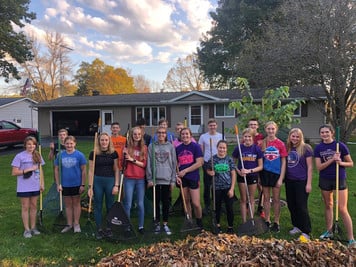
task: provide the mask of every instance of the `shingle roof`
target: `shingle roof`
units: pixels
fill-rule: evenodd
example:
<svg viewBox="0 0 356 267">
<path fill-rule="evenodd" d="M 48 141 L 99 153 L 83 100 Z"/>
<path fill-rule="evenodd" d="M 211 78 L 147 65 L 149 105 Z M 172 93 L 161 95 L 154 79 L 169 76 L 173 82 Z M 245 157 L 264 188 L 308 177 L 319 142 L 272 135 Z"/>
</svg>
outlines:
<svg viewBox="0 0 356 267">
<path fill-rule="evenodd" d="M 0 98 L 0 107 L 11 103 L 14 102 L 20 101 L 23 100 L 28 100 L 34 103 L 38 103 L 37 102 L 29 98 L 25 97 L 10 97 L 8 98 Z"/>
<path fill-rule="evenodd" d="M 241 91 L 239 90 L 209 90 L 205 91 L 177 92 L 149 93 L 125 94 L 109 95 L 87 96 L 67 96 L 39 103 L 38 103 L 37 107 L 69 107 L 74 106 L 78 107 L 93 106 L 119 106 L 142 105 L 150 105 L 175 104 L 182 104 L 191 102 L 188 97 L 192 95 L 197 95 L 206 100 L 202 102 L 211 103 L 222 101 L 229 102 L 238 100 L 242 98 Z M 304 98 L 304 99 L 312 97 L 319 98 L 325 98 L 325 94 L 322 88 L 318 86 L 314 86 L 310 87 L 294 87 L 290 89 L 290 99 L 300 98 Z M 252 89 L 251 92 L 256 101 L 260 100 L 264 94 L 264 89 Z"/>
</svg>

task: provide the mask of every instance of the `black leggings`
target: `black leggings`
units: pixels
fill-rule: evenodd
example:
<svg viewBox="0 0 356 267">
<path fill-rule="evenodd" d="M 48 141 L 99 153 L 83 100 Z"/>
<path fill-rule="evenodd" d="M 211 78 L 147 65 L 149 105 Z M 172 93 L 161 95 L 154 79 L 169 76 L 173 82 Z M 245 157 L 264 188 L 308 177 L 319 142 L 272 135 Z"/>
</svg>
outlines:
<svg viewBox="0 0 356 267">
<path fill-rule="evenodd" d="M 156 218 L 157 222 L 160 222 L 161 210 L 161 201 L 162 203 L 162 212 L 163 222 L 168 222 L 169 209 L 170 203 L 169 196 L 170 198 L 170 185 L 156 185 Z"/>
<path fill-rule="evenodd" d="M 232 197 L 230 198 L 227 193 L 228 193 L 229 189 L 223 189 L 219 190 L 215 190 L 215 196 L 216 220 L 217 224 L 221 224 L 220 223 L 221 210 L 222 202 L 225 202 L 226 211 L 228 224 L 229 227 L 233 227 L 234 217 L 233 208 L 233 204 L 234 198 Z"/>
</svg>

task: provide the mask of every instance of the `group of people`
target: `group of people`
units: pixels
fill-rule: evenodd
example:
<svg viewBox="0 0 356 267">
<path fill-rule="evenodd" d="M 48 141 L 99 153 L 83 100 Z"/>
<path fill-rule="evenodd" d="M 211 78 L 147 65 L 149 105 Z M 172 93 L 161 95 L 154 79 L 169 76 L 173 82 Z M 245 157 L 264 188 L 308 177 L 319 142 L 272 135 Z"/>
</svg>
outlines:
<svg viewBox="0 0 356 267">
<path fill-rule="evenodd" d="M 345 167 L 353 167 L 353 162 L 346 144 L 334 140 L 335 131 L 331 125 L 322 125 L 319 129 L 321 143 L 315 146 L 314 150 L 305 142 L 302 130 L 298 128 L 290 129 L 286 144 L 277 137 L 278 126 L 273 120 L 264 124 L 265 136 L 258 132 L 258 119 L 251 119 L 242 134 L 240 147 L 236 147 L 230 157 L 228 153 L 228 144 L 221 133 L 217 132 L 218 125 L 216 119 L 209 119 L 207 133 L 201 135 L 198 141 L 193 138 L 191 130 L 182 123 L 176 123 L 176 136 L 168 131 L 168 121 L 162 118 L 152 136 L 146 133 L 144 120 L 137 121 L 137 125 L 130 129 L 126 137 L 120 135 L 120 125 L 116 122 L 111 125 L 112 134 L 104 133 L 99 134 L 93 150 L 89 155 L 89 172 L 88 195 L 94 199 L 94 216 L 97 227 L 96 237 L 100 239 L 112 235 L 110 227 L 103 220 L 103 203 L 105 198 L 106 211 L 109 211 L 120 188 L 120 173 L 123 173 L 124 208 L 129 218 L 135 191 L 138 210 L 138 231 L 143 235 L 145 214 L 144 201 L 146 188 L 155 187 L 155 232 L 164 232 L 170 236 L 171 231 L 168 225 L 172 189 L 176 186 L 180 188 L 186 202 L 186 212 L 192 217 L 193 209 L 197 225 L 203 229 L 203 215 L 212 211 L 211 192 L 213 187 L 214 201 L 213 206 L 217 229 L 222 232 L 220 221 L 223 202 L 225 204 L 228 227 L 226 231 L 233 234 L 234 220 L 233 206 L 235 195 L 234 189 L 237 182 L 240 194 L 240 210 L 243 224 L 248 219 L 247 210 L 248 204 L 254 213 L 255 192 L 260 189 L 263 196 L 263 215 L 266 224 L 272 232 L 280 232 L 280 195 L 282 184 L 285 183 L 287 202 L 293 228 L 288 232 L 293 235 L 299 234 L 306 239 L 310 239 L 311 223 L 308 208 L 308 197 L 312 189 L 313 156 L 319 175 L 319 184 L 325 208 L 326 231 L 319 238 L 333 238 L 333 195 L 336 189 L 336 177 L 339 176 L 339 195 L 338 208 L 346 229 L 349 245 L 355 246 L 352 221 L 347 208 L 348 193 Z M 57 188 L 64 196 L 67 224 L 62 233 L 72 230 L 76 233 L 81 231 L 79 222 L 80 214 L 80 195 L 84 192 L 87 181 L 85 156 L 75 148 L 76 139 L 63 129 L 58 132 L 60 144 L 50 144 L 49 160 L 54 159 Z M 25 151 L 16 155 L 12 163 L 12 175 L 17 176 L 17 196 L 21 199 L 24 234 L 26 238 L 40 234 L 36 227 L 37 199 L 44 186 L 39 180 L 39 168 L 44 162 L 36 149 L 37 142 L 35 138 L 29 137 L 25 139 Z M 204 211 L 200 201 L 200 167 L 203 167 L 203 189 Z M 273 222 L 271 218 L 271 202 L 274 210 Z M 245 182 L 248 187 L 246 191 Z"/>
</svg>

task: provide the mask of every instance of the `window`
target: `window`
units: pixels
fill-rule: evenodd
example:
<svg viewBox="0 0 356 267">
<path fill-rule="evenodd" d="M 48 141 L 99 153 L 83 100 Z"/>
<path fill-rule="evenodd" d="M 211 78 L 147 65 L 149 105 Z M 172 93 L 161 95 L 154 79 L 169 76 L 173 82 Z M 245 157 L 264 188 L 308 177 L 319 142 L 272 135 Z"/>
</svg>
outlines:
<svg viewBox="0 0 356 267">
<path fill-rule="evenodd" d="M 297 107 L 294 111 L 293 117 L 301 117 L 301 105 Z"/>
<path fill-rule="evenodd" d="M 235 117 L 235 109 L 231 109 L 229 108 L 229 104 L 216 104 L 215 107 L 215 117 Z"/>
<path fill-rule="evenodd" d="M 202 123 L 202 109 L 200 105 L 198 106 L 190 106 L 190 125 L 201 125 Z"/>
<path fill-rule="evenodd" d="M 164 107 L 136 107 L 136 120 L 142 117 L 145 119 L 147 126 L 157 126 L 160 119 L 166 118 L 166 108 Z"/>
</svg>

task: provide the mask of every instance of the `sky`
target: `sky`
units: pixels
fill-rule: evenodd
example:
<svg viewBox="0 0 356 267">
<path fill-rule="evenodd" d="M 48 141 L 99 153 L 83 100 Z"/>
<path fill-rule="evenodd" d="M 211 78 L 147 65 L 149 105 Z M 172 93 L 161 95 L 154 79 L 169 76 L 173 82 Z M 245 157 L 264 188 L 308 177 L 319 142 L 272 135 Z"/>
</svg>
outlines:
<svg viewBox="0 0 356 267">
<path fill-rule="evenodd" d="M 211 27 L 210 11 L 215 11 L 217 0 L 60 0 L 31 0 L 30 11 L 35 12 L 38 17 L 23 29 L 27 34 L 34 34 L 39 42 L 44 42 L 45 31 L 62 33 L 66 46 L 74 50 L 69 55 L 77 69 L 82 61 L 90 63 L 96 58 L 103 60 L 105 64 L 130 70 L 132 75 L 144 75 L 146 79 L 152 80 L 161 84 L 165 79 L 168 72 L 174 65 L 178 58 L 183 58 L 194 52 L 199 45 L 199 40 Z"/>
</svg>

